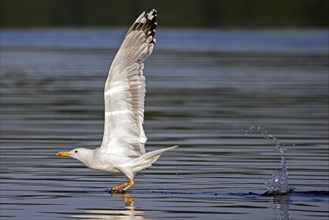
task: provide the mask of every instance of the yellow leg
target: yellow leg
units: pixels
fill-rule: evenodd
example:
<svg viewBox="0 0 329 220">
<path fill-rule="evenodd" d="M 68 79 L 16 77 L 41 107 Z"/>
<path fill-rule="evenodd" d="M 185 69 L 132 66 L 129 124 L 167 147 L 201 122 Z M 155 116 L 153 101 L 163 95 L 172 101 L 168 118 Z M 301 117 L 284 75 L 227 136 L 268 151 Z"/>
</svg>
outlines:
<svg viewBox="0 0 329 220">
<path fill-rule="evenodd" d="M 127 190 L 134 185 L 134 183 L 133 179 L 130 179 L 128 183 L 127 181 L 127 185 L 123 188 L 125 189 L 122 189 L 126 191 Z"/>
<path fill-rule="evenodd" d="M 115 192 L 122 192 L 127 190 L 134 185 L 134 183 L 133 179 L 130 179 L 127 183 L 123 183 L 116 186 L 112 188 L 112 191 Z"/>
</svg>

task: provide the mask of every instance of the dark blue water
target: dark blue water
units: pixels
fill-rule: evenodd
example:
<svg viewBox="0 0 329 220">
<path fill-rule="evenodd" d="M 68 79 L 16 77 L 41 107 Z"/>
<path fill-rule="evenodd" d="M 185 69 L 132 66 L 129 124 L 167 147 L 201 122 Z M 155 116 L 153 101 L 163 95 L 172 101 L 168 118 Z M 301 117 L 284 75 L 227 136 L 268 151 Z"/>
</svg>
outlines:
<svg viewBox="0 0 329 220">
<path fill-rule="evenodd" d="M 157 33 L 157 46 L 145 65 L 147 85 L 145 120 L 145 130 L 148 137 L 147 151 L 179 144 L 179 148 L 166 154 L 151 168 L 137 174 L 135 186 L 126 195 L 110 195 L 106 189 L 126 180 L 124 176 L 108 174 L 88 169 L 73 159 L 55 157 L 58 150 L 68 150 L 78 146 L 95 148 L 101 143 L 103 124 L 103 87 L 111 61 L 124 35 L 124 31 L 120 29 L 25 29 L 1 30 L 1 149 L 1 219 L 119 219 L 123 218 L 146 219 L 327 219 L 329 214 L 328 178 L 328 30 L 274 30 L 258 31 L 236 30 L 231 31 L 199 30 L 170 30 L 161 28 Z M 294 192 L 278 196 L 262 194 L 266 191 L 266 181 L 281 168 L 281 157 L 270 135 L 275 137 L 284 148 L 290 187 L 294 188 Z"/>
</svg>

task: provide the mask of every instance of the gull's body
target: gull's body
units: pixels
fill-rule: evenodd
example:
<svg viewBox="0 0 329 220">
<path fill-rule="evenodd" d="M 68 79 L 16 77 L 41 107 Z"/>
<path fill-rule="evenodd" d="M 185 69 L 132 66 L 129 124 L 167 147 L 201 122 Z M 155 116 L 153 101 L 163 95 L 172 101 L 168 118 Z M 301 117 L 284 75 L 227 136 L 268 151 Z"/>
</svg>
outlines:
<svg viewBox="0 0 329 220">
<path fill-rule="evenodd" d="M 80 161 L 92 169 L 101 170 L 111 172 L 122 172 L 129 178 L 129 182 L 121 184 L 111 189 L 117 191 L 128 190 L 134 183 L 133 179 L 136 172 L 151 166 L 161 155 L 165 151 L 175 148 L 175 146 L 146 153 L 144 146 L 147 139 L 145 135 L 143 127 L 144 115 L 145 79 L 143 72 L 144 62 L 152 52 L 155 42 L 156 16 L 156 10 L 153 10 L 148 13 L 143 12 L 136 20 L 127 33 L 114 59 L 110 68 L 104 91 L 105 107 L 105 116 L 103 140 L 101 146 L 93 150 L 82 148 L 78 148 L 68 152 L 59 152 L 57 156 L 70 156 Z"/>
</svg>

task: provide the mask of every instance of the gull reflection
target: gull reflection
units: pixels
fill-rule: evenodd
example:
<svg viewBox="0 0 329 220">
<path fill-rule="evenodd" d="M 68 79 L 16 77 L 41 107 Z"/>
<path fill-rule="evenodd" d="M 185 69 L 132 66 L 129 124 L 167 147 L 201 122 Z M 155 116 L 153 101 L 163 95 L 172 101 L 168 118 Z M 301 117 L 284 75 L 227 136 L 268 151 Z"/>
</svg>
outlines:
<svg viewBox="0 0 329 220">
<path fill-rule="evenodd" d="M 134 199 L 131 195 L 124 193 L 125 194 L 120 193 L 122 194 L 112 194 L 113 196 L 118 198 L 124 202 L 126 206 L 122 209 L 105 209 L 87 210 L 82 214 L 70 216 L 76 218 L 83 219 L 112 220 L 143 220 L 147 219 L 144 216 L 144 212 L 135 210 L 134 204 Z"/>
</svg>

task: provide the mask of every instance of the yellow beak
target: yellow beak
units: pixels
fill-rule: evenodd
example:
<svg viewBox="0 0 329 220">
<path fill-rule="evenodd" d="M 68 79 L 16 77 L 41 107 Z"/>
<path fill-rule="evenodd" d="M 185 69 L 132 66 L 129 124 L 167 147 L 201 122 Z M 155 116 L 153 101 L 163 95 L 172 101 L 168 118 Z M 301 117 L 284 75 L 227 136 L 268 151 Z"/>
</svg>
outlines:
<svg viewBox="0 0 329 220">
<path fill-rule="evenodd" d="M 59 152 L 55 155 L 60 156 L 70 156 L 69 152 L 61 152 L 63 151 Z"/>
</svg>

